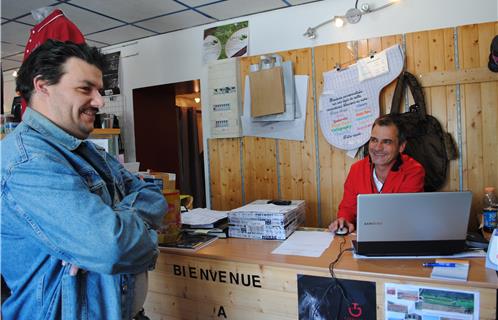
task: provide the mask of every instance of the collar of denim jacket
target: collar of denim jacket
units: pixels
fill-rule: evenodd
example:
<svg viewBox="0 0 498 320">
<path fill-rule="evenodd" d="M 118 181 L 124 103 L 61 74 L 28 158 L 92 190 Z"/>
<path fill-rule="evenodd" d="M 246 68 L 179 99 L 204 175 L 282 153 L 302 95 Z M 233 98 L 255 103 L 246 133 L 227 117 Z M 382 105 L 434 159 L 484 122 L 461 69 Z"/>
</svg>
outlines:
<svg viewBox="0 0 498 320">
<path fill-rule="evenodd" d="M 56 125 L 43 115 L 29 107 L 28 107 L 23 115 L 22 121 L 34 130 L 38 132 L 48 138 L 53 140 L 58 143 L 62 145 L 71 151 L 76 150 L 83 141 L 71 135 Z"/>
</svg>

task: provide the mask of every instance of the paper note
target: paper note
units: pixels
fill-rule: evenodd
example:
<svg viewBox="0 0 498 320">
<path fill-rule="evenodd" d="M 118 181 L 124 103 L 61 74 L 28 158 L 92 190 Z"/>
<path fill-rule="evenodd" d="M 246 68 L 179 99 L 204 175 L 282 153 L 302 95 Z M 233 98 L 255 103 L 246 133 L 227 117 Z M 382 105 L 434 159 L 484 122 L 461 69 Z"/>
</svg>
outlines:
<svg viewBox="0 0 498 320">
<path fill-rule="evenodd" d="M 379 53 L 360 60 L 358 62 L 358 75 L 359 81 L 363 81 L 389 72 L 388 60 L 386 54 L 386 50 Z"/>
<path fill-rule="evenodd" d="M 441 259 L 437 259 L 435 263 L 455 263 L 455 267 L 433 267 L 431 275 L 432 278 L 442 279 L 446 279 L 459 280 L 466 281 L 468 276 L 469 268 L 469 261 L 465 260 Z"/>
<path fill-rule="evenodd" d="M 302 256 L 313 257 L 320 257 L 325 250 L 330 246 L 334 236 L 331 232 L 315 231 L 295 231 L 291 236 L 272 252 L 272 254 L 278 254 Z"/>
</svg>

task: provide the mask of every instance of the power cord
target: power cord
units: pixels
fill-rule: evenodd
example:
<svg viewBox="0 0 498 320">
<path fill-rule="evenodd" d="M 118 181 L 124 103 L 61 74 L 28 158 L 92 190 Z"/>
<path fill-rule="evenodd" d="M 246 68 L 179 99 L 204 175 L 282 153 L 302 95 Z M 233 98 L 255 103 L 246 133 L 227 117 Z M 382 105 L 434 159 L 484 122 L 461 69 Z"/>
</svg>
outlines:
<svg viewBox="0 0 498 320">
<path fill-rule="evenodd" d="M 353 247 L 345 249 L 343 248 L 346 243 L 346 238 L 342 236 L 342 240 L 339 246 L 339 252 L 336 258 L 329 265 L 329 271 L 331 275 L 332 279 L 332 283 L 328 286 L 322 295 L 318 303 L 316 304 L 312 314 L 313 319 L 314 318 L 319 306 L 321 305 L 328 293 L 332 290 L 337 290 L 341 293 L 337 309 L 337 313 L 335 319 L 339 318 L 342 302 L 344 299 L 350 305 L 352 301 L 347 292 L 339 280 L 335 275 L 334 270 L 335 265 L 339 262 L 345 252 L 349 251 L 353 251 Z"/>
</svg>

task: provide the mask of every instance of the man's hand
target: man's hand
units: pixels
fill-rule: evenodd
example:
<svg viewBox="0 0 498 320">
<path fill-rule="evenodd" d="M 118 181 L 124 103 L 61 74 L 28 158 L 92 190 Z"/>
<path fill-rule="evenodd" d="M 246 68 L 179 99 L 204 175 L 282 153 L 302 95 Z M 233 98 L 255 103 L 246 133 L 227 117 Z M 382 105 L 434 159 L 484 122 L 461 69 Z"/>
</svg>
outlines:
<svg viewBox="0 0 498 320">
<path fill-rule="evenodd" d="M 70 269 L 69 274 L 71 276 L 76 276 L 79 270 L 79 267 L 74 265 L 70 265 Z M 62 265 L 65 266 L 68 264 L 66 261 L 62 261 Z"/>
<path fill-rule="evenodd" d="M 338 229 L 343 227 L 344 226 L 348 228 L 349 233 L 350 233 L 354 232 L 355 228 L 354 224 L 351 223 L 343 218 L 338 218 L 329 225 L 329 231 L 334 232 Z"/>
</svg>

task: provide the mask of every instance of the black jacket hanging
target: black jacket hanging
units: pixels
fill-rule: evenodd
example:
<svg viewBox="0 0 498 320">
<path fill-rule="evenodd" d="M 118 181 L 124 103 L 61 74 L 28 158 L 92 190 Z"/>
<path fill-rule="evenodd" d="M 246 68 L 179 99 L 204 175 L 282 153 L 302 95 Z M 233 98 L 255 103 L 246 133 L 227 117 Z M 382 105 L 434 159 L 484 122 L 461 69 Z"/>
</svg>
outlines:
<svg viewBox="0 0 498 320">
<path fill-rule="evenodd" d="M 403 131 L 406 137 L 407 143 L 404 153 L 412 157 L 422 164 L 426 172 L 424 187 L 425 191 L 437 191 L 442 187 L 446 180 L 449 163 L 449 160 L 457 158 L 457 150 L 453 139 L 450 134 L 444 131 L 438 120 L 434 117 L 427 114 L 423 91 L 415 76 L 405 71 L 399 76 L 393 97 L 390 113 Z M 404 113 L 400 113 L 400 108 L 403 98 L 404 90 L 407 85 L 410 88 L 415 104 L 409 107 L 409 111 Z"/>
</svg>

